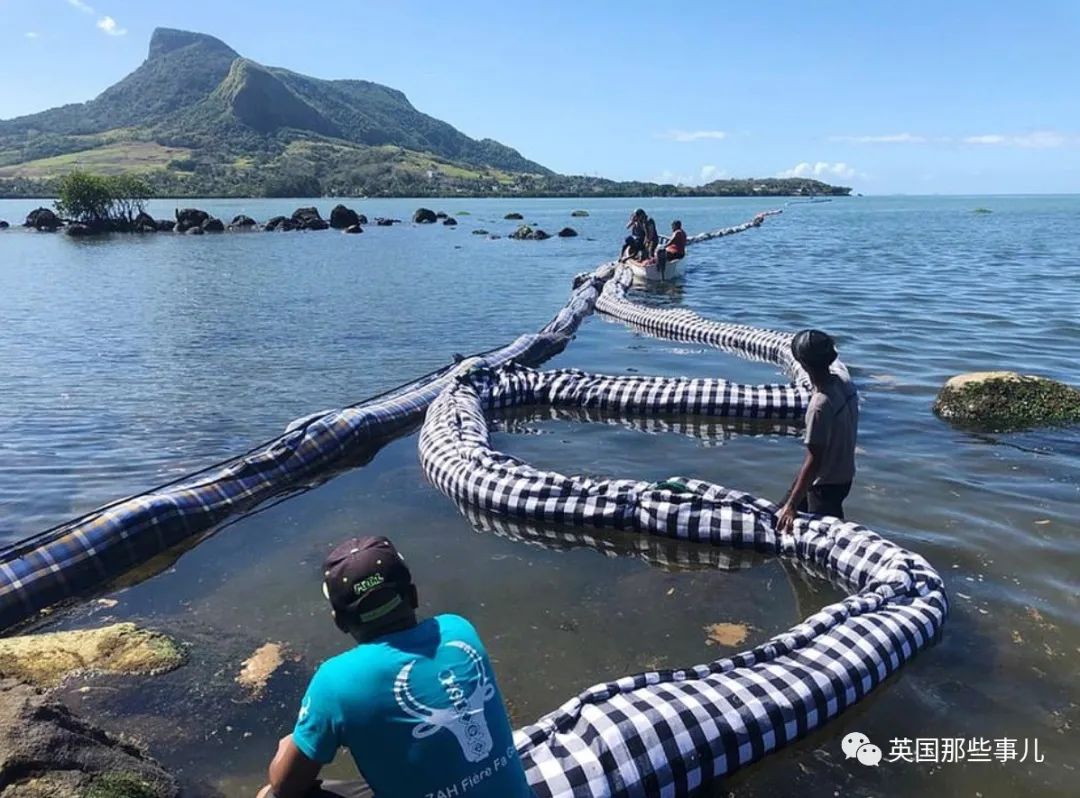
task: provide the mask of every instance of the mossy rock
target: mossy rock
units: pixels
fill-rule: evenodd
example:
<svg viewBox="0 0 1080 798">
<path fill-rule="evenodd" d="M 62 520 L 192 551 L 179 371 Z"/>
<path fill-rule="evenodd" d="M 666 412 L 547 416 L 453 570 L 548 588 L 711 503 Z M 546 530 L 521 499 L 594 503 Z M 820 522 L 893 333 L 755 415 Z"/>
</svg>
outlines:
<svg viewBox="0 0 1080 798">
<path fill-rule="evenodd" d="M 1041 427 L 1080 424 L 1080 390 L 1043 377 L 1021 375 L 1014 372 L 1000 371 L 964 374 L 951 378 L 941 390 L 934 404 L 934 413 L 961 428 L 989 432 L 1004 432 Z"/>
<path fill-rule="evenodd" d="M 81 671 L 88 671 L 131 674 L 154 674 L 174 669 L 184 661 L 183 652 L 173 640 L 164 634 L 139 628 L 131 623 L 120 623 L 96 629 L 78 630 L 20 636 L 0 639 L 0 677 L 10 677 L 36 686 L 49 687 L 59 683 L 70 674 Z"/>
<path fill-rule="evenodd" d="M 134 774 L 122 773 L 105 773 L 95 779 L 85 794 L 85 798 L 159 798 L 161 791 L 148 782 Z"/>
</svg>

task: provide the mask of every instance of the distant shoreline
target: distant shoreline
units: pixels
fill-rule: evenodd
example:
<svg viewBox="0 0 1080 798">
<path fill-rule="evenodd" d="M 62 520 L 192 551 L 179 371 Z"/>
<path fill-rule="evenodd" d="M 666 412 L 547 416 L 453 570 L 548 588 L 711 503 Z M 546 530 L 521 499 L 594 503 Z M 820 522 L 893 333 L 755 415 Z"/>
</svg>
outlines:
<svg viewBox="0 0 1080 798">
<path fill-rule="evenodd" d="M 383 194 L 368 196 L 331 195 L 319 196 L 294 196 L 272 197 L 257 195 L 219 194 L 156 194 L 148 196 L 147 200 L 315 200 L 345 199 L 355 201 L 398 199 L 429 200 L 476 199 L 505 199 L 509 200 L 560 199 L 588 200 L 597 199 L 689 199 L 748 198 L 771 199 L 775 198 L 806 199 L 811 195 L 792 193 L 750 193 L 726 194 L 688 192 L 673 194 L 518 194 L 462 193 L 431 195 L 403 194 Z M 14 194 L 0 196 L 0 200 L 30 200 L 53 201 L 57 199 L 56 194 Z M 814 196 L 825 198 L 854 198 L 853 194 L 822 194 Z"/>
</svg>

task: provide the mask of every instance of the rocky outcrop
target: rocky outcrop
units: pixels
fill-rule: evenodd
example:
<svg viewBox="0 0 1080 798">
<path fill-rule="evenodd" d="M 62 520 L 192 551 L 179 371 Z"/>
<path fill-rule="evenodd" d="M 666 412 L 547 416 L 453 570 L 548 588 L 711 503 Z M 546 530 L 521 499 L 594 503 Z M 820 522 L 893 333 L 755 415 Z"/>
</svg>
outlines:
<svg viewBox="0 0 1080 798">
<path fill-rule="evenodd" d="M 154 218 L 144 211 L 136 216 L 132 223 L 132 229 L 134 232 L 143 233 L 157 232 L 158 228 L 158 223 Z"/>
<path fill-rule="evenodd" d="M 358 214 L 357 220 L 357 224 L 364 225 L 368 224 L 368 218 L 363 214 Z"/>
<path fill-rule="evenodd" d="M 324 230 L 329 228 L 329 223 L 323 219 L 315 207 L 306 207 L 296 209 L 292 214 L 291 219 L 296 229 L 307 230 Z"/>
<path fill-rule="evenodd" d="M 95 235 L 98 231 L 89 225 L 81 223 L 73 223 L 68 225 L 65 231 L 68 236 L 75 237 L 86 237 Z"/>
<path fill-rule="evenodd" d="M 527 225 L 521 225 L 508 237 L 518 240 L 543 240 L 551 237 L 550 235 L 541 229 L 535 229 Z"/>
<path fill-rule="evenodd" d="M 1007 371 L 965 373 L 951 378 L 938 394 L 933 409 L 938 416 L 961 428 L 989 432 L 1003 432 L 1047 426 L 1080 424 L 1080 390 L 1044 377 L 1025 375 Z"/>
<path fill-rule="evenodd" d="M 588 217 L 589 213 L 585 210 L 575 210 L 570 214 L 572 218 L 573 217 Z"/>
<path fill-rule="evenodd" d="M 473 235 L 488 235 L 489 233 L 490 232 L 484 229 L 474 229 L 472 232 Z"/>
<path fill-rule="evenodd" d="M 512 213 L 507 213 L 504 217 L 505 220 L 521 220 L 524 218 L 521 213 L 511 212 Z"/>
<path fill-rule="evenodd" d="M 271 218 L 265 225 L 264 230 L 268 232 L 272 232 L 277 230 L 288 231 L 296 229 L 296 225 L 291 218 L 279 215 Z"/>
<path fill-rule="evenodd" d="M 183 652 L 172 639 L 163 634 L 139 628 L 131 623 L 119 623 L 99 628 L 26 635 L 0 639 L 0 678 L 14 678 L 26 683 L 44 687 L 54 686 L 72 673 L 84 671 L 138 674 L 158 673 L 173 669 L 183 663 Z"/>
<path fill-rule="evenodd" d="M 176 222 L 173 220 L 164 219 L 166 220 L 156 220 L 156 229 L 160 232 L 172 232 L 176 226 Z"/>
<path fill-rule="evenodd" d="M 363 233 L 363 230 L 360 224 L 354 224 L 345 228 L 343 232 L 349 234 L 356 234 Z"/>
<path fill-rule="evenodd" d="M 8 229 L 11 226 L 8 222 L 4 220 L 0 220 L 0 230 Z"/>
<path fill-rule="evenodd" d="M 189 228 L 183 232 L 188 235 L 202 235 L 206 232 L 204 230 L 201 226 Z"/>
<path fill-rule="evenodd" d="M 177 209 L 175 212 L 176 223 L 175 228 L 176 232 L 184 233 L 194 228 L 200 228 L 205 221 L 211 216 L 208 213 L 199 209 L 191 208 Z"/>
<path fill-rule="evenodd" d="M 456 226 L 458 223 L 455 218 L 451 217 L 445 217 L 442 222 L 444 226 Z"/>
<path fill-rule="evenodd" d="M 427 208 L 418 208 L 415 212 L 412 218 L 413 223 L 426 224 L 435 223 L 438 217 L 435 212 Z"/>
<path fill-rule="evenodd" d="M 448 216 L 447 212 L 443 211 L 439 211 L 435 214 L 437 219 L 444 219 L 448 218 Z"/>
<path fill-rule="evenodd" d="M 204 232 L 213 233 L 224 232 L 225 228 L 224 224 L 220 219 L 213 217 L 209 217 L 202 223 L 201 227 Z"/>
<path fill-rule="evenodd" d="M 59 228 L 63 224 L 59 217 L 50 209 L 43 207 L 39 207 L 29 213 L 23 226 L 35 229 L 41 231 L 54 231 Z"/>
<path fill-rule="evenodd" d="M 0 679 L 0 798 L 173 798 L 179 795 L 178 784 L 159 764 L 132 744 L 120 740 L 73 715 L 66 707 L 32 687 L 10 679 Z"/>
<path fill-rule="evenodd" d="M 575 237 L 578 235 L 577 231 L 569 227 L 565 227 L 557 233 L 558 237 L 566 238 L 569 237 Z"/>
<path fill-rule="evenodd" d="M 233 230 L 249 230 L 257 227 L 257 221 L 246 215 L 241 214 L 234 217 L 228 227 Z"/>
<path fill-rule="evenodd" d="M 337 229 L 345 229 L 360 224 L 360 220 L 357 212 L 339 203 L 331 210 L 329 223 L 332 228 Z"/>
<path fill-rule="evenodd" d="M 400 223 L 400 220 L 396 219 L 380 217 L 376 217 L 375 222 L 376 226 L 391 226 L 396 223 Z"/>
</svg>

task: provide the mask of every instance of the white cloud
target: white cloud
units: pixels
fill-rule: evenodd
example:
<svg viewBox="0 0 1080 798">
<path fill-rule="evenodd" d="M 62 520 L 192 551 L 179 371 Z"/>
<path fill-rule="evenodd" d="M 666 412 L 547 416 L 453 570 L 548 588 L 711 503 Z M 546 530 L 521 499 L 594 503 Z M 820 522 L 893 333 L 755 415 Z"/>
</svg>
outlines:
<svg viewBox="0 0 1080 798">
<path fill-rule="evenodd" d="M 728 134 L 724 131 L 716 130 L 700 130 L 694 131 L 674 130 L 670 130 L 661 134 L 657 134 L 657 138 L 663 138 L 678 142 L 693 142 L 703 140 L 722 140 L 726 138 Z"/>
<path fill-rule="evenodd" d="M 1070 137 L 1057 131 L 1034 131 L 1029 133 L 1018 135 L 988 134 L 969 136 L 962 139 L 963 143 L 977 145 L 1006 146 L 1037 149 L 1057 148 L 1072 143 L 1080 143 L 1080 138 Z"/>
<path fill-rule="evenodd" d="M 862 175 L 859 172 L 845 162 L 829 162 L 819 161 L 815 163 L 802 162 L 791 168 L 777 173 L 776 177 L 785 178 L 830 178 L 851 179 Z"/>
<path fill-rule="evenodd" d="M 127 29 L 118 27 L 116 21 L 110 16 L 105 16 L 98 20 L 96 24 L 98 28 L 108 35 L 113 36 L 122 36 L 127 34 Z"/>
<path fill-rule="evenodd" d="M 81 0 L 67 0 L 67 3 L 72 7 L 86 14 L 94 14 L 95 12 L 91 6 Z"/>
<path fill-rule="evenodd" d="M 725 170 L 718 169 L 715 165 L 703 165 L 700 171 L 699 177 L 701 183 L 706 183 L 715 180 L 724 178 L 727 174 Z"/>
<path fill-rule="evenodd" d="M 924 136 L 905 132 L 903 133 L 880 135 L 863 135 L 859 136 L 847 135 L 830 136 L 829 141 L 839 142 L 865 144 L 892 143 L 925 143 L 928 139 Z"/>
<path fill-rule="evenodd" d="M 24 33 L 24 37 L 28 39 L 35 39 L 39 38 L 39 33 L 32 31 Z"/>
<path fill-rule="evenodd" d="M 686 186 L 698 186 L 711 181 L 726 178 L 727 172 L 713 165 L 703 165 L 697 174 L 679 174 L 667 168 L 651 179 L 653 183 L 670 184 Z"/>
</svg>

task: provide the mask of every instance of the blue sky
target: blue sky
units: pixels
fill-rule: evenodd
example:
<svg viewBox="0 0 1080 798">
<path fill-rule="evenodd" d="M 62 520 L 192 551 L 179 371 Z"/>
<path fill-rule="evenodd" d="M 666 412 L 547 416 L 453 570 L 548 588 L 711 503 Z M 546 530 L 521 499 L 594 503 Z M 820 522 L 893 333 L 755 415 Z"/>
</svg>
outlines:
<svg viewBox="0 0 1080 798">
<path fill-rule="evenodd" d="M 361 1 L 299 5 L 294 2 L 135 2 L 124 0 L 0 0 L 0 119 L 91 98 L 139 65 L 155 26 L 190 28 L 219 37 L 248 58 L 320 77 L 369 79 L 398 88 L 421 110 L 451 123 L 472 136 L 496 138 L 559 172 L 696 183 L 713 178 L 803 174 L 849 185 L 865 193 L 1080 193 L 1080 1 L 868 3 L 834 0 L 758 3 L 684 2 L 671 11 L 659 2 L 440 2 Z"/>
</svg>

